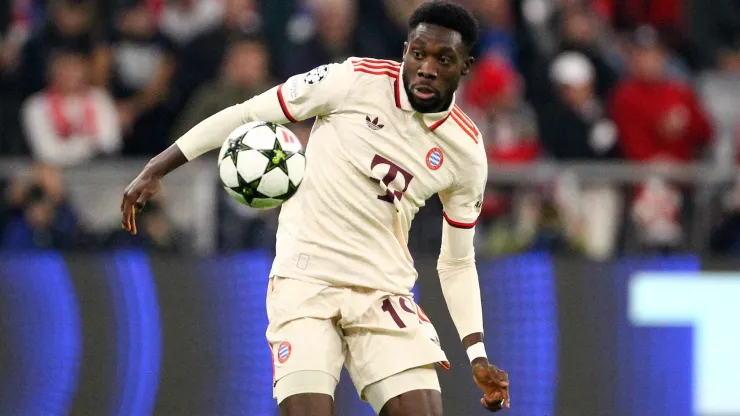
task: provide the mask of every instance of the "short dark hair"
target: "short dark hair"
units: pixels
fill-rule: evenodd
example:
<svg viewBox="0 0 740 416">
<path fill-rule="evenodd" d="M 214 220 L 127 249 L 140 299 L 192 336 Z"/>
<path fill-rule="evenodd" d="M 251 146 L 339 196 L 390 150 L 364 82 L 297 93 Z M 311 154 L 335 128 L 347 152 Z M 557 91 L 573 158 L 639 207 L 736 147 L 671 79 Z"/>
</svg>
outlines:
<svg viewBox="0 0 740 416">
<path fill-rule="evenodd" d="M 459 32 L 462 38 L 462 41 L 468 52 L 472 50 L 478 39 L 479 25 L 474 16 L 463 6 L 444 0 L 436 0 L 425 3 L 415 10 L 409 18 L 409 31 L 414 30 L 419 24 L 426 23 L 441 26 Z"/>
</svg>

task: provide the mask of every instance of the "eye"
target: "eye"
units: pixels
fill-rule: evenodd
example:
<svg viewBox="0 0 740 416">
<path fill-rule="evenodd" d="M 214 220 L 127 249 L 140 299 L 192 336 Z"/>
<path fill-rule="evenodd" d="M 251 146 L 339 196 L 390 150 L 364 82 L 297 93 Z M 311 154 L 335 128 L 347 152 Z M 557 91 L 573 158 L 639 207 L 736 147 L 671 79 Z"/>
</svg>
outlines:
<svg viewBox="0 0 740 416">
<path fill-rule="evenodd" d="M 412 52 L 412 56 L 416 59 L 423 59 L 423 54 L 421 51 L 417 50 L 413 50 Z"/>
<path fill-rule="evenodd" d="M 441 64 L 446 66 L 452 64 L 452 60 L 448 57 L 446 56 L 442 56 L 439 60 L 440 64 Z"/>
</svg>

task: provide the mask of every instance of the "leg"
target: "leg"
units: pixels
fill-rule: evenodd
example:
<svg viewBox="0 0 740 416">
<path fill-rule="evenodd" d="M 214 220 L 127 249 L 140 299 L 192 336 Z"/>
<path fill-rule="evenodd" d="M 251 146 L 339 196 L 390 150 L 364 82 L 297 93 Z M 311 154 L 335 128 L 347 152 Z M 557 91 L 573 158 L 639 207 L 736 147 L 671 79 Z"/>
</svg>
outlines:
<svg viewBox="0 0 740 416">
<path fill-rule="evenodd" d="M 332 416 L 334 411 L 333 400 L 331 396 L 315 393 L 305 393 L 289 397 L 280 404 L 280 416 Z"/>
<path fill-rule="evenodd" d="M 369 385 L 363 390 L 363 394 L 376 412 L 381 416 L 442 416 L 442 402 L 439 384 L 434 364 L 407 370 Z"/>
<path fill-rule="evenodd" d="M 371 405 L 374 411 L 385 416 L 438 416 L 442 414 L 440 388 L 434 363 L 444 363 L 448 360 L 439 345 L 436 330 L 410 297 L 405 297 L 378 292 L 369 294 L 358 293 L 352 299 L 353 309 L 343 315 L 344 338 L 348 347 L 346 366 L 360 397 Z"/>
<path fill-rule="evenodd" d="M 390 399 L 383 407 L 379 416 L 442 416 L 442 401 L 440 391 L 434 390 L 413 390 Z"/>
<path fill-rule="evenodd" d="M 333 395 L 336 388 L 337 382 L 332 376 L 321 371 L 307 370 L 294 372 L 283 377 L 275 384 L 275 395 L 279 404 L 280 416 L 333 416 Z"/>
<path fill-rule="evenodd" d="M 274 385 L 273 394 L 279 406 L 281 416 L 333 416 L 333 398 L 344 360 L 343 342 L 336 326 L 336 316 L 338 309 L 331 306 L 336 300 L 336 291 L 331 288 L 283 278 L 276 277 L 268 290 L 267 304 L 269 323 L 267 337 L 271 347 L 274 373 Z"/>
</svg>

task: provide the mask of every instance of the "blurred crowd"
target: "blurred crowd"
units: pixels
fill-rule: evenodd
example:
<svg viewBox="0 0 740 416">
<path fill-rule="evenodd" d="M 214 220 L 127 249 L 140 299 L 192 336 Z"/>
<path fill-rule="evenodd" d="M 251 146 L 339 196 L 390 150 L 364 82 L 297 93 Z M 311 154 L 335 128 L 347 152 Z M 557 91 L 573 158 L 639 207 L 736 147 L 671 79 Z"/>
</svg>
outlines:
<svg viewBox="0 0 740 416">
<path fill-rule="evenodd" d="M 0 156 L 30 155 L 37 165 L 29 179 L 7 178 L 0 186 L 0 248 L 61 248 L 137 244 L 165 250 L 182 250 L 181 238 L 155 203 L 151 208 L 143 236 L 132 240 L 115 230 L 96 234 L 86 232 L 64 198 L 63 170 L 99 158 L 148 157 L 160 152 L 201 119 L 261 92 L 290 75 L 355 55 L 399 60 L 407 32 L 406 19 L 421 0 L 3 0 L 0 12 Z M 492 166 L 512 166 L 541 161 L 588 162 L 619 161 L 679 165 L 697 161 L 732 167 L 737 163 L 740 134 L 740 0 L 459 0 L 477 14 L 482 26 L 475 69 L 463 84 L 456 99 L 481 130 Z M 478 234 L 480 252 L 492 255 L 534 249 L 584 253 L 595 258 L 609 257 L 631 246 L 644 250 L 679 250 L 686 248 L 694 187 L 656 176 L 634 186 L 594 185 L 566 173 L 543 185 L 505 187 L 489 184 Z M 234 209 L 226 199 L 219 204 L 219 247 L 228 249 L 272 244 L 274 218 Z M 740 251 L 740 187 L 730 182 L 716 197 L 718 209 L 707 247 L 716 252 Z M 307 139 L 310 123 L 291 126 L 303 140 Z"/>
</svg>

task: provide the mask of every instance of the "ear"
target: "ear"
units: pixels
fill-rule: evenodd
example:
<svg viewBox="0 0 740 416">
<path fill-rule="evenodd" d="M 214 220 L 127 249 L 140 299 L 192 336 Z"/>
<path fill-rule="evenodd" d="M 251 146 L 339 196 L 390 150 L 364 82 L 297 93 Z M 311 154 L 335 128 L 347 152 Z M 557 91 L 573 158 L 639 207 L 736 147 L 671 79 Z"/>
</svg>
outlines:
<svg viewBox="0 0 740 416">
<path fill-rule="evenodd" d="M 475 60 L 474 57 L 470 56 L 464 60 L 462 70 L 460 74 L 464 76 L 469 74 L 472 69 Z"/>
</svg>

